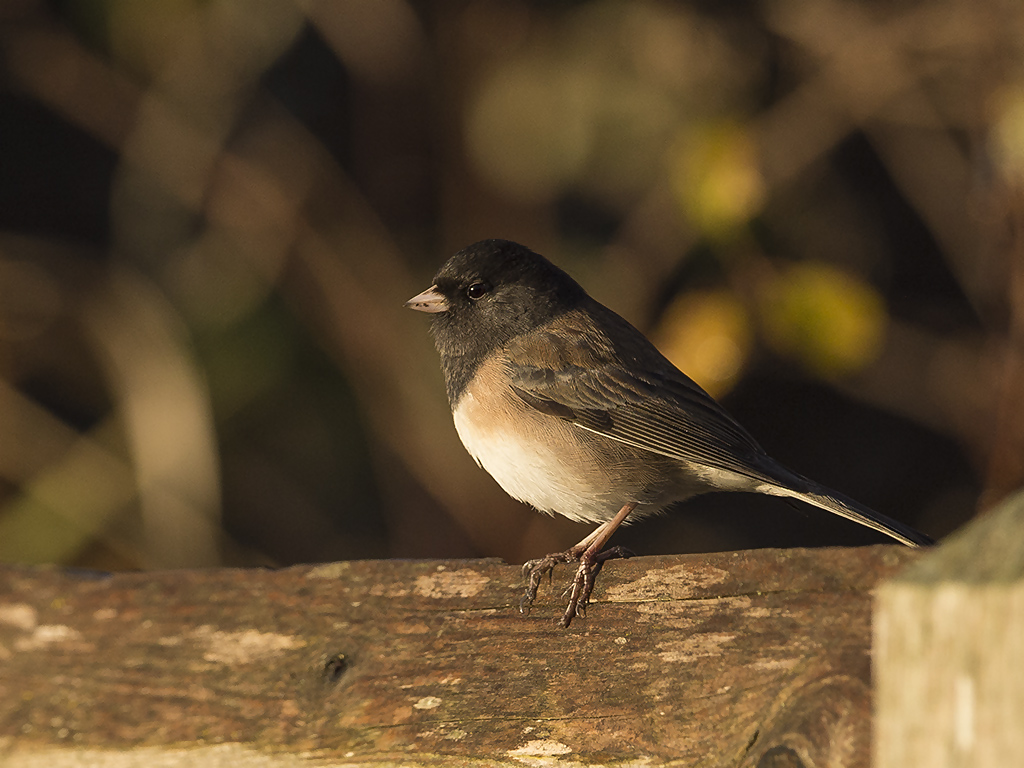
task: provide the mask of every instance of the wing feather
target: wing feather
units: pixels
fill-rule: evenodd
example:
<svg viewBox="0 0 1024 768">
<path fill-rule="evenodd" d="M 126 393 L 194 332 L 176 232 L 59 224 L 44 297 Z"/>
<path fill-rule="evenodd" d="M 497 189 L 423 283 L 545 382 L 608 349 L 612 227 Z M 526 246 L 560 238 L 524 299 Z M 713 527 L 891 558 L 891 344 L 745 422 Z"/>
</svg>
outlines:
<svg viewBox="0 0 1024 768">
<path fill-rule="evenodd" d="M 637 331 L 597 303 L 590 310 L 590 321 L 571 312 L 555 321 L 561 326 L 544 334 L 516 339 L 506 349 L 506 360 L 516 394 L 531 407 L 546 414 L 572 422 L 580 428 L 665 457 L 734 472 L 760 480 L 778 481 L 764 471 L 774 464 L 747 431 L 694 382 L 678 370 Z M 609 339 L 624 339 L 616 347 Z"/>
</svg>

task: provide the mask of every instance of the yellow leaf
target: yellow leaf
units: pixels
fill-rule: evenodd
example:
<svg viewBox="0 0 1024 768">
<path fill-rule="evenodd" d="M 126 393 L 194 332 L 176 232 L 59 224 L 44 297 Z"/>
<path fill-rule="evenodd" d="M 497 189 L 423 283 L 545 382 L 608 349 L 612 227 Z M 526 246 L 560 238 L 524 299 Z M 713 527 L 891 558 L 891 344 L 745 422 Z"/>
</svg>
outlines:
<svg viewBox="0 0 1024 768">
<path fill-rule="evenodd" d="M 713 396 L 719 397 L 730 389 L 738 378 L 749 355 L 752 343 L 752 334 L 748 315 L 742 303 L 731 293 L 725 290 L 683 293 L 671 303 L 655 333 L 654 339 L 660 350 L 679 368 L 692 378 Z"/>
<path fill-rule="evenodd" d="M 758 166 L 756 147 L 747 133 L 738 125 L 723 123 L 688 130 L 680 134 L 671 151 L 670 164 L 671 182 L 677 200 L 688 220 L 705 235 L 719 237 L 742 226 L 760 211 L 765 196 L 764 183 Z"/>
<path fill-rule="evenodd" d="M 812 371 L 826 377 L 839 376 L 863 367 L 876 357 L 883 341 L 887 320 L 884 303 L 872 286 L 852 275 L 824 263 L 801 263 L 789 268 L 776 279 L 765 283 L 761 298 L 762 321 L 767 342 L 779 353 L 797 358 Z"/>
</svg>

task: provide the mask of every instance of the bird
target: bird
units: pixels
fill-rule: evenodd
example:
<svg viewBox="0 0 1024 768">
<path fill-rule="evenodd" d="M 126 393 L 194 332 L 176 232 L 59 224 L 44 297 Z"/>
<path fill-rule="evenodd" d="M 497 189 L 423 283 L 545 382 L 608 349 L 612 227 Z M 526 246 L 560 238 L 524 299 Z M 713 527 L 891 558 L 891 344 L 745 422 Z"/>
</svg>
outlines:
<svg viewBox="0 0 1024 768">
<path fill-rule="evenodd" d="M 510 496 L 543 512 L 598 526 L 570 549 L 526 562 L 522 570 L 528 583 L 519 608 L 528 613 L 543 577 L 559 563 L 578 563 L 559 625 L 566 627 L 586 612 L 599 570 L 607 560 L 633 554 L 621 547 L 604 548 L 617 528 L 661 511 L 668 505 L 704 493 L 722 491 L 751 492 L 798 500 L 873 529 L 913 548 L 933 543 L 929 537 L 789 469 L 770 457 L 742 426 L 703 389 L 668 360 L 637 328 L 593 298 L 568 274 L 531 249 L 509 240 L 487 239 L 460 250 L 440 267 L 430 287 L 405 303 L 406 307 L 431 315 L 431 331 L 440 359 L 455 428 L 467 452 Z"/>
</svg>

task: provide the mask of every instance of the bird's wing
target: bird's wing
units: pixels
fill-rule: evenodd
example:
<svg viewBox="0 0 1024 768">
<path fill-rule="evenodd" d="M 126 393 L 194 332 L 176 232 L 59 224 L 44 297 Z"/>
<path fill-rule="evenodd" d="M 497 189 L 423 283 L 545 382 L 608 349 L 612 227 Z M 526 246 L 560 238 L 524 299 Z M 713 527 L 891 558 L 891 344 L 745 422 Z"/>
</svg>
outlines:
<svg viewBox="0 0 1024 768">
<path fill-rule="evenodd" d="M 662 456 L 734 472 L 760 480 L 777 481 L 765 472 L 772 463 L 748 432 L 695 383 L 666 360 L 645 337 L 607 309 L 596 317 L 573 312 L 562 316 L 543 331 L 514 339 L 504 350 L 515 394 L 536 410 L 570 422 L 583 429 Z M 606 330 L 613 330 L 614 344 Z"/>
</svg>

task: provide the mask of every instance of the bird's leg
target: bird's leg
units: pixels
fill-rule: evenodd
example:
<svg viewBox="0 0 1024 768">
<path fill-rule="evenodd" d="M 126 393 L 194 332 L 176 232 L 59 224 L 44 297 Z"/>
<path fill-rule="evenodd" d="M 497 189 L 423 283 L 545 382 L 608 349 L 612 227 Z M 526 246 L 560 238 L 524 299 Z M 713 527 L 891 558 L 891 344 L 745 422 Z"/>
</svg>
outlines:
<svg viewBox="0 0 1024 768">
<path fill-rule="evenodd" d="M 528 579 L 528 585 L 520 604 L 521 613 L 528 613 L 537 593 L 540 582 L 545 574 L 550 574 L 555 564 L 579 561 L 579 567 L 568 591 L 569 603 L 559 624 L 568 628 L 573 618 L 584 614 L 600 569 L 606 560 L 622 557 L 628 557 L 633 554 L 623 547 L 614 547 L 606 551 L 601 551 L 614 532 L 636 506 L 637 502 L 630 502 L 622 507 L 613 519 L 599 526 L 580 542 L 564 552 L 550 554 L 542 558 L 529 561 L 523 565 L 523 573 Z"/>
</svg>

